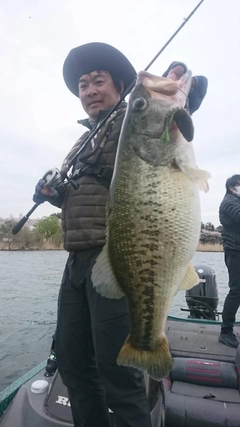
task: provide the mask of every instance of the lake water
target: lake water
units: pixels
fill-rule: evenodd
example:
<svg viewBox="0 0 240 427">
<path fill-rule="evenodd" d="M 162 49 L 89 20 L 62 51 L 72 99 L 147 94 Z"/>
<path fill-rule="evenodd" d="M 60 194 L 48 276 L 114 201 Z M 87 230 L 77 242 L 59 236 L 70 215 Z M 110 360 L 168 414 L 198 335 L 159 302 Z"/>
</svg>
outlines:
<svg viewBox="0 0 240 427">
<path fill-rule="evenodd" d="M 62 275 L 67 256 L 66 251 L 2 252 L 0 254 L 0 392 L 25 373 L 47 358 L 50 350 L 52 338 L 55 329 L 56 321 L 57 298 Z M 225 297 L 228 291 L 228 276 L 224 261 L 224 253 L 199 253 L 195 254 L 193 260 L 194 264 L 204 264 L 212 267 L 216 273 L 219 296 L 219 311 L 221 311 Z M 185 300 L 185 292 L 179 292 L 175 298 L 170 314 L 174 315 L 187 316 L 179 310 L 187 307 Z"/>
</svg>

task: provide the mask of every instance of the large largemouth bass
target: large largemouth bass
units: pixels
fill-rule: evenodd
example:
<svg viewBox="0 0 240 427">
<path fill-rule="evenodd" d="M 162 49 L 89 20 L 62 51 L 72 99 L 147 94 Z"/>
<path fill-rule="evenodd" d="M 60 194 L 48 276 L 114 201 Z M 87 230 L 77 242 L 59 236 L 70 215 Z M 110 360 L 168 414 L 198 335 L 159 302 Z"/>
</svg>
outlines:
<svg viewBox="0 0 240 427">
<path fill-rule="evenodd" d="M 165 377 L 171 369 L 172 359 L 165 331 L 167 317 L 173 298 L 179 289 L 188 289 L 199 283 L 199 278 L 190 262 L 196 250 L 200 235 L 200 214 L 199 187 L 207 191 L 208 187 L 206 180 L 210 176 L 207 172 L 197 168 L 191 141 L 193 137 L 193 126 L 191 118 L 184 108 L 186 100 L 191 84 L 191 72 L 186 73 L 179 81 L 174 81 L 144 72 L 140 72 L 135 86 L 131 94 L 120 137 L 113 178 L 110 189 L 107 217 L 107 236 L 106 243 L 93 269 L 92 279 L 97 291 L 107 298 L 120 298 L 126 294 L 130 311 L 131 331 L 118 356 L 117 363 L 128 366 L 133 366 L 147 371 L 152 378 L 159 379 Z"/>
</svg>

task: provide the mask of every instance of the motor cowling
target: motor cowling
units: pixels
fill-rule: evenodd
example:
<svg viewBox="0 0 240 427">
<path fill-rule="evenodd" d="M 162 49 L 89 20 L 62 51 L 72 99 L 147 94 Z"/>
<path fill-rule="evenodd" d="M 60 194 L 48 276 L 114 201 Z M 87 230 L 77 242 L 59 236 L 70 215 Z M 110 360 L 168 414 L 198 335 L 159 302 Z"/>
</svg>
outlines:
<svg viewBox="0 0 240 427">
<path fill-rule="evenodd" d="M 193 265 L 199 277 L 199 284 L 195 286 L 191 289 L 186 291 L 186 301 L 188 306 L 190 310 L 190 318 L 199 318 L 212 320 L 216 320 L 218 301 L 218 292 L 215 271 L 211 267 L 204 265 Z"/>
</svg>

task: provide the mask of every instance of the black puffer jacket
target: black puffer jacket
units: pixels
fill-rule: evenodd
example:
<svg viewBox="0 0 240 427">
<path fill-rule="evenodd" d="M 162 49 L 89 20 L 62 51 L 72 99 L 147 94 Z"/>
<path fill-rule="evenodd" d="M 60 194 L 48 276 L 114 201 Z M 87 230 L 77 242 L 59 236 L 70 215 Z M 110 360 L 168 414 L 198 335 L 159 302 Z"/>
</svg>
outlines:
<svg viewBox="0 0 240 427">
<path fill-rule="evenodd" d="M 227 193 L 221 203 L 219 210 L 219 218 L 220 222 L 223 226 L 222 237 L 224 249 L 231 250 L 236 250 L 240 251 L 240 198 L 233 194 Z"/>
</svg>

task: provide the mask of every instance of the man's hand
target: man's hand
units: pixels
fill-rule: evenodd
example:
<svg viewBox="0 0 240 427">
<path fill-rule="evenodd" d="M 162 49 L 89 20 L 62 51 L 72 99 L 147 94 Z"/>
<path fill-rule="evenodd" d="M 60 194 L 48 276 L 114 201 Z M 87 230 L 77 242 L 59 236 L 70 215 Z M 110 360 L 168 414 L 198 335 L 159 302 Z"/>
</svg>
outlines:
<svg viewBox="0 0 240 427">
<path fill-rule="evenodd" d="M 33 196 L 33 201 L 38 204 L 41 204 L 46 201 L 49 201 L 49 197 L 57 197 L 58 195 L 58 191 L 53 188 L 49 189 L 51 188 L 46 187 L 46 181 L 42 179 L 40 179 L 37 184 L 35 188 L 35 192 Z"/>
<path fill-rule="evenodd" d="M 193 76 L 192 81 L 192 86 L 188 98 L 188 105 L 189 113 L 192 114 L 197 110 L 198 110 L 206 94 L 208 85 L 208 81 L 206 77 L 202 76 Z M 163 75 L 163 76 L 171 79 L 175 81 L 180 79 L 188 70 L 187 65 L 181 62 L 173 61 L 170 65 Z"/>
</svg>

